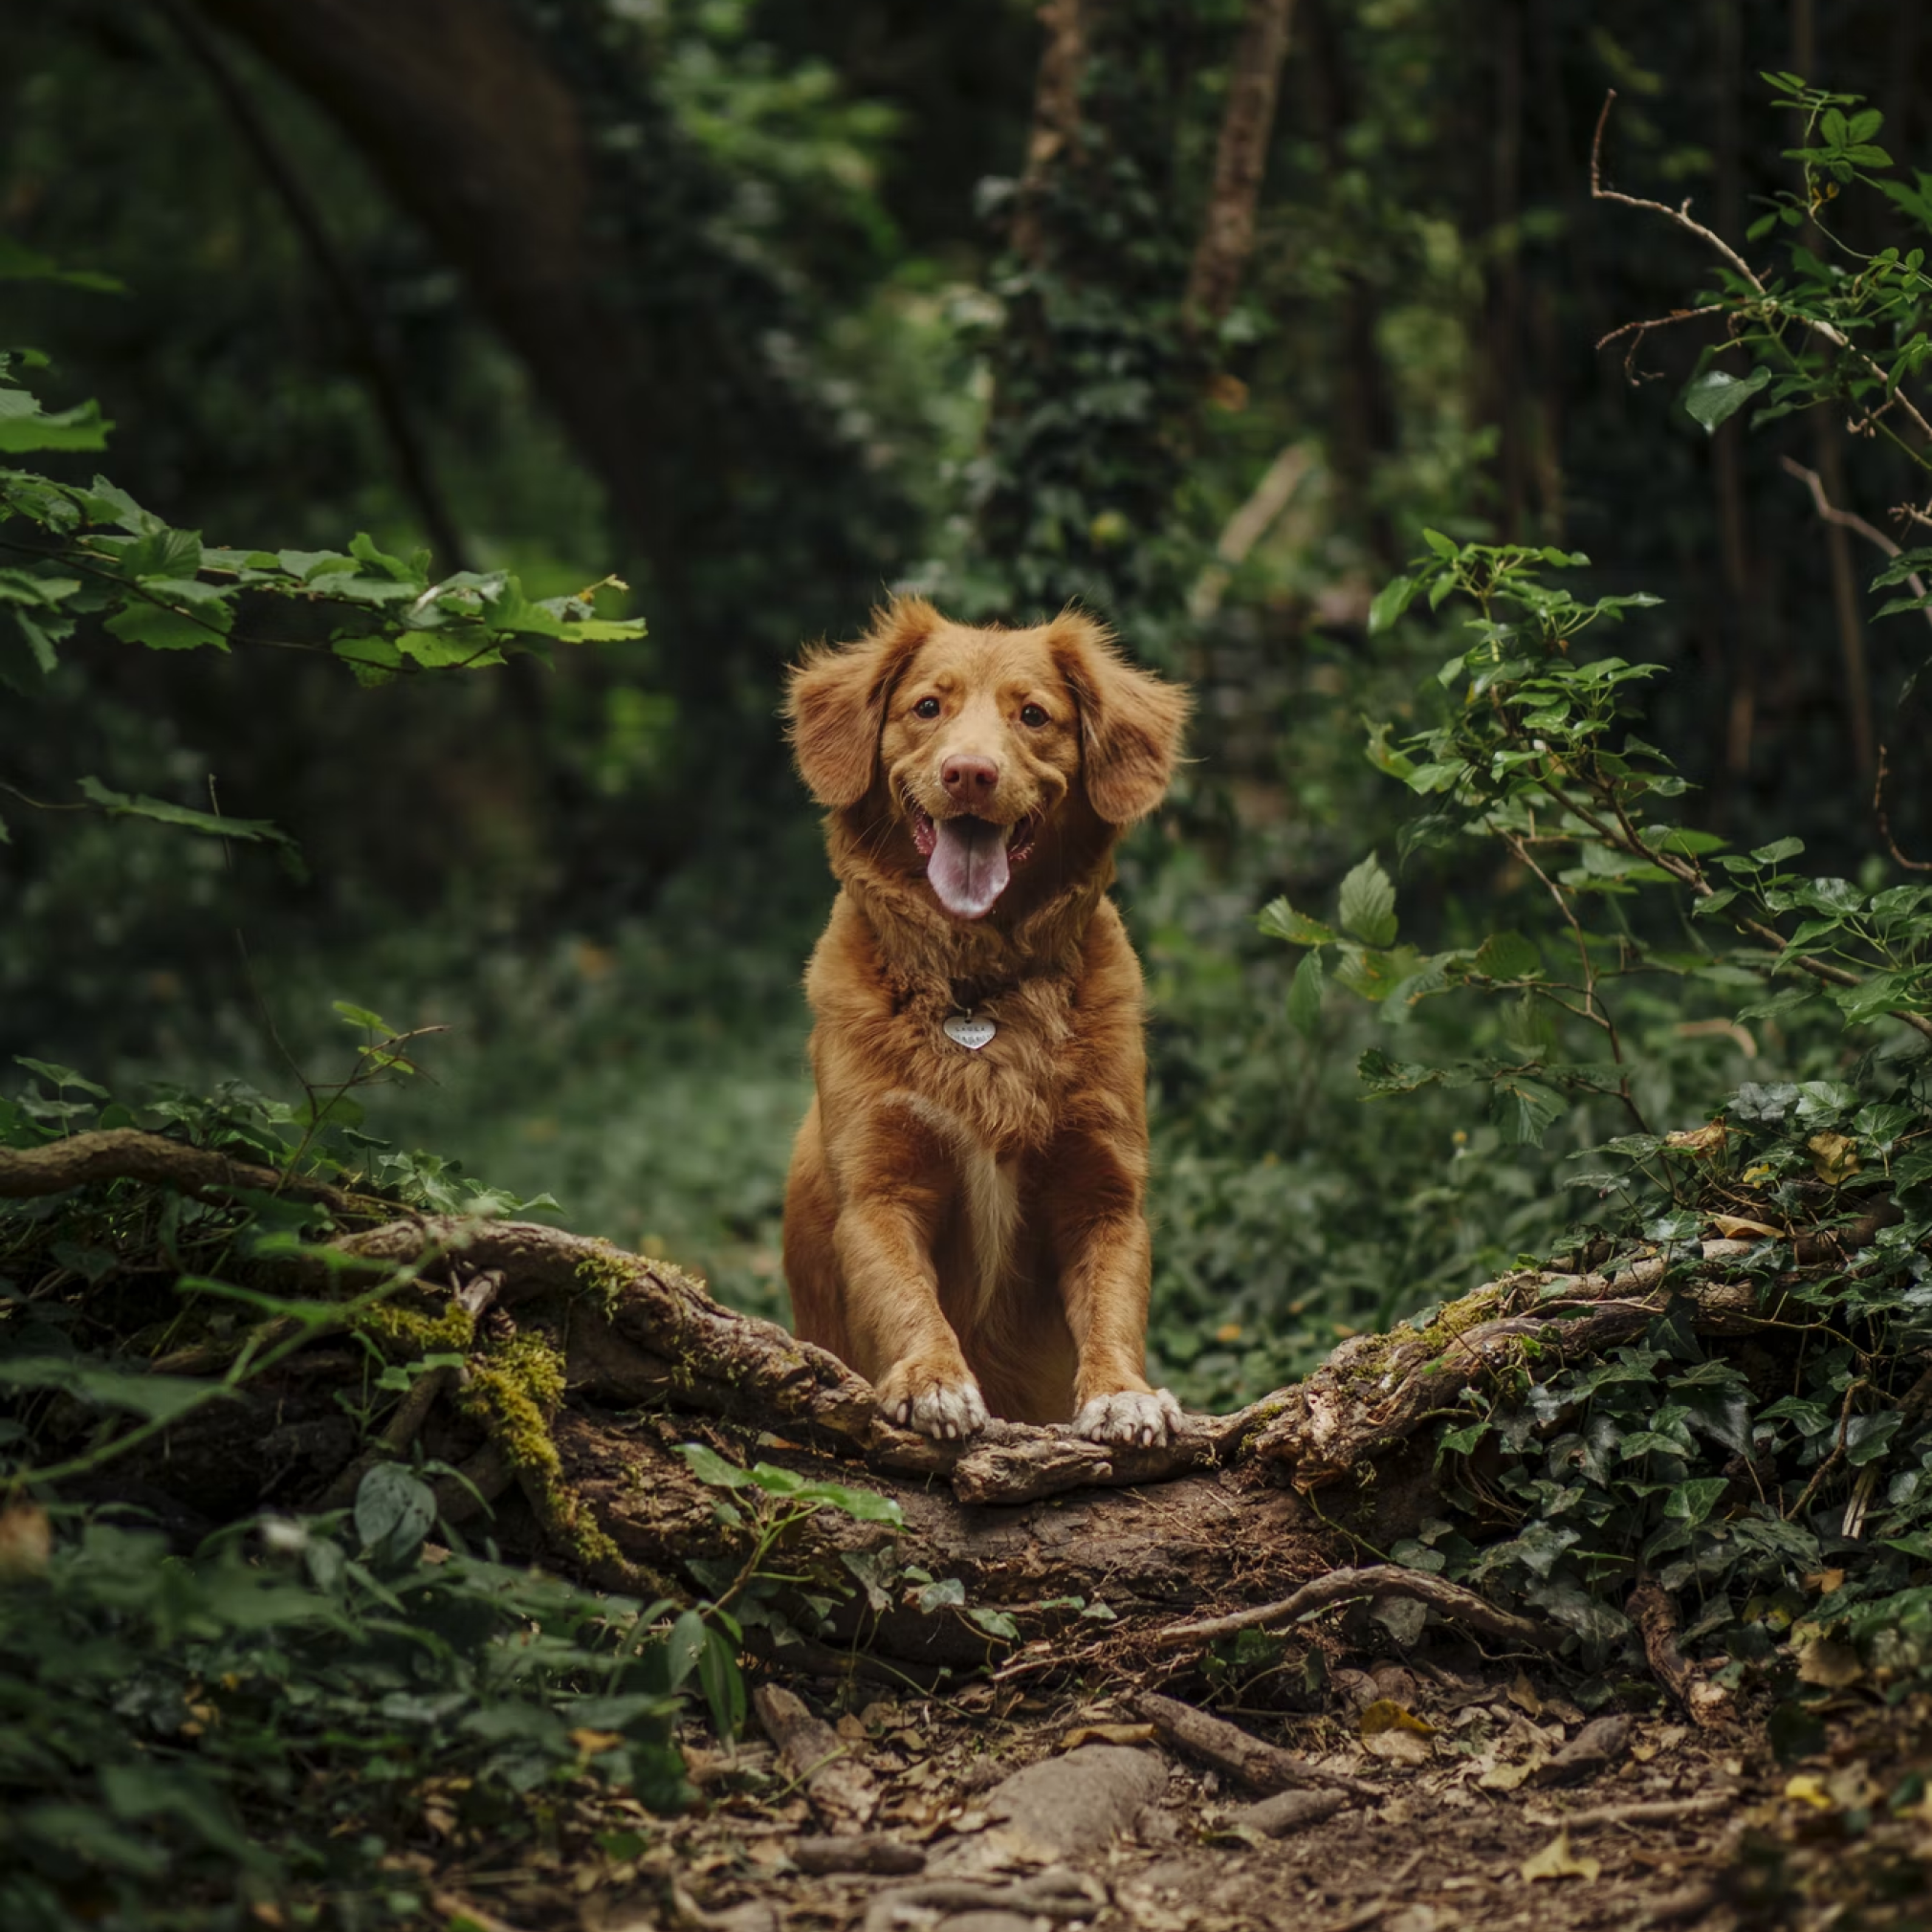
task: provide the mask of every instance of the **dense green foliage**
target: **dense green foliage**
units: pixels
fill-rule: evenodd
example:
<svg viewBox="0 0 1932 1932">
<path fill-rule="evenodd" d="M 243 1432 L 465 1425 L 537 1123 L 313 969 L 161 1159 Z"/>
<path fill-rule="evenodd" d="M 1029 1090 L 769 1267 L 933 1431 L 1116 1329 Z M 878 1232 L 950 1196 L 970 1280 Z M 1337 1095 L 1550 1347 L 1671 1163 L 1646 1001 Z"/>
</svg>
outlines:
<svg viewBox="0 0 1932 1932">
<path fill-rule="evenodd" d="M 571 113 L 596 246 L 574 270 L 610 332 L 609 409 L 649 419 L 615 458 L 474 261 L 392 190 L 396 164 L 308 76 L 239 45 L 230 55 L 368 297 L 430 472 L 411 482 L 385 436 L 365 353 L 189 52 L 153 16 L 62 9 L 0 33 L 1 454 L 0 614 L 0 1143 L 133 1122 L 429 1207 L 543 1213 L 692 1264 L 735 1305 L 781 1313 L 777 1235 L 787 1138 L 806 1096 L 798 973 L 830 889 L 775 727 L 779 667 L 802 636 L 855 628 L 882 582 L 919 584 L 963 613 L 1028 619 L 1080 595 L 1199 696 L 1195 762 L 1120 867 L 1152 993 L 1156 1372 L 1193 1404 L 1228 1406 L 1306 1372 L 1342 1336 L 1413 1318 L 1527 1257 L 1615 1265 L 1655 1250 L 1687 1289 L 1705 1238 L 1777 1301 L 1748 1350 L 1717 1356 L 1675 1303 L 1642 1342 L 1588 1366 L 1529 1358 L 1439 1430 L 1456 1511 L 1392 1553 L 1536 1605 L 1572 1626 L 1592 1698 L 1628 1681 L 1627 1586 L 1656 1579 L 1723 1681 L 1789 1687 L 1796 1654 L 1827 1639 L 1897 1686 L 1927 1669 L 1932 1428 L 1910 1358 L 1926 1345 L 1932 934 L 1917 630 L 1932 547 L 1822 523 L 1782 455 L 1867 518 L 1924 486 L 1929 131 L 1903 26 L 1830 22 L 1814 88 L 1758 10 L 1602 9 L 1300 2 L 1247 280 L 1224 323 L 1194 332 L 1181 311 L 1240 9 L 1113 7 L 1078 77 L 1076 139 L 1036 169 L 1024 155 L 1034 29 L 991 0 L 911 24 L 891 6 L 516 4 L 539 98 Z M 93 1472 L 275 1365 L 253 1352 L 175 1385 L 96 1332 L 89 1296 L 140 1302 L 137 1339 L 222 1333 L 238 1302 L 300 1324 L 340 1324 L 345 1305 L 259 1284 L 325 1223 L 274 1197 L 224 1210 L 123 1187 L 0 1218 L 0 1460 L 41 1495 L 2 1516 L 0 1914 L 55 1927 L 79 1896 L 93 1922 L 228 1924 L 256 1897 L 363 1925 L 420 1909 L 390 1858 L 404 1799 L 503 1847 L 608 1831 L 604 1796 L 677 1797 L 668 1725 L 695 1686 L 720 1731 L 742 1715 L 735 1640 L 777 1611 L 759 1568 L 798 1512 L 877 1503 L 704 1464 L 759 1556 L 648 1605 L 514 1573 L 433 1516 L 432 1468 L 379 1464 L 352 1507 L 312 1519 L 153 1527 L 56 1502 L 48 1471 Z M 363 1431 L 431 1362 L 373 1347 Z M 313 1075 L 346 1016 L 363 1042 L 341 1081 Z M 930 1601 L 1010 1637 L 942 1577 Z M 423 549 L 437 500 L 468 558 Z M 113 416 L 115 485 L 91 476 Z"/>
</svg>

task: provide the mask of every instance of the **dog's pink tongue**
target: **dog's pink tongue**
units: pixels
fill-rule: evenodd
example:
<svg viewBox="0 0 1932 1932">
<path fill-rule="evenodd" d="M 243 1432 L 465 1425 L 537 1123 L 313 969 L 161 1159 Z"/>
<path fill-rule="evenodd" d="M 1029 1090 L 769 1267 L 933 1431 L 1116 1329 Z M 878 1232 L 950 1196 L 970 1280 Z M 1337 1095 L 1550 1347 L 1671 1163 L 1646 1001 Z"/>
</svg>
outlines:
<svg viewBox="0 0 1932 1932">
<path fill-rule="evenodd" d="M 935 845 L 928 863 L 927 877 L 942 906 L 955 916 L 973 920 L 986 915 L 1010 882 L 1006 837 L 1010 828 L 970 817 L 937 821 Z"/>
</svg>

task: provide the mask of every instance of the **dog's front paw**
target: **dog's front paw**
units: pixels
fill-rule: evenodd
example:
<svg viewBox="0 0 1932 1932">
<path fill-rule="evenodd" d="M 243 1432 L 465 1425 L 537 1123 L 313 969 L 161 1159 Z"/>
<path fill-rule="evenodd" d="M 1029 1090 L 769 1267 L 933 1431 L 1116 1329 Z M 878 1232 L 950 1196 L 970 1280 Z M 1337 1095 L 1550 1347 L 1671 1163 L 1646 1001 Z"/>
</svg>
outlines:
<svg viewBox="0 0 1932 1932">
<path fill-rule="evenodd" d="M 1074 1419 L 1075 1433 L 1094 1441 L 1146 1446 L 1166 1443 L 1183 1425 L 1182 1412 L 1169 1390 L 1127 1391 L 1097 1396 L 1085 1403 Z"/>
<path fill-rule="evenodd" d="M 877 1384 L 877 1407 L 889 1421 L 940 1440 L 959 1440 L 981 1432 L 990 1416 L 976 1380 L 961 1365 L 949 1370 L 901 1362 Z"/>
</svg>

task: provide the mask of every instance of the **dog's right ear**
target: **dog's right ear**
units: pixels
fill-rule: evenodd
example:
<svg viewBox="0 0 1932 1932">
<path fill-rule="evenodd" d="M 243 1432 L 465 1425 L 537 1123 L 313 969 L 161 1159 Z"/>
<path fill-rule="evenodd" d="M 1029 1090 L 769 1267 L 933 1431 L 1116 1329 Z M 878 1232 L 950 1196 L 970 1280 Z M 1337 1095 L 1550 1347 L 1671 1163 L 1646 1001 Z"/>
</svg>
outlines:
<svg viewBox="0 0 1932 1932">
<path fill-rule="evenodd" d="M 944 622 L 935 608 L 922 598 L 902 597 L 875 615 L 872 631 L 853 645 L 813 647 L 789 675 L 785 711 L 799 770 L 816 802 L 841 810 L 858 803 L 871 787 L 876 771 L 885 710 L 891 692 L 917 648 Z"/>
</svg>

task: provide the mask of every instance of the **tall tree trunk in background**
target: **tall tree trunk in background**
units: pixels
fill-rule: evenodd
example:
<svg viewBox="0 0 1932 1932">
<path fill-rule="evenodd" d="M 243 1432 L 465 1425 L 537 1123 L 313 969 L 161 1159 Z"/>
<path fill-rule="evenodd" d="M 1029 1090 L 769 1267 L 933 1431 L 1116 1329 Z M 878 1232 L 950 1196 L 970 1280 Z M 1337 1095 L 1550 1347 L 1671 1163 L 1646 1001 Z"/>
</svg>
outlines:
<svg viewBox="0 0 1932 1932">
<path fill-rule="evenodd" d="M 1379 340 L 1380 304 L 1374 284 L 1357 267 L 1344 269 L 1344 284 L 1336 317 L 1336 384 L 1328 456 L 1344 524 L 1363 535 L 1373 560 L 1393 569 L 1397 560 L 1395 537 L 1385 511 L 1371 500 L 1374 465 L 1394 444 L 1394 414 Z M 1310 105 L 1327 169 L 1333 175 L 1346 165 L 1342 139 L 1355 110 L 1354 93 L 1335 20 L 1327 0 L 1302 0 L 1307 32 Z"/>
<path fill-rule="evenodd" d="M 1215 174 L 1201 233 L 1193 257 L 1184 305 L 1191 319 L 1217 324 L 1228 315 L 1254 245 L 1256 210 L 1267 158 L 1283 65 L 1288 45 L 1295 0 L 1249 0 L 1230 71 L 1227 103 L 1218 140 Z"/>
<path fill-rule="evenodd" d="M 996 389 L 987 433 L 987 481 L 976 508 L 975 555 L 952 602 L 977 614 L 1033 617 L 1079 599 L 1159 648 L 1183 607 L 1185 559 L 1173 521 L 1198 398 L 1200 361 L 1180 323 L 1187 265 L 1170 180 L 1178 105 L 1173 81 L 1194 30 L 1191 12 L 1157 0 L 1047 0 L 1040 14 L 1045 32 L 1025 172 L 1014 194 L 1008 263 L 995 280 L 1005 300 L 1005 321 L 991 353 Z"/>
<path fill-rule="evenodd" d="M 1511 541 L 1522 532 L 1526 493 L 1526 469 L 1520 392 L 1523 377 L 1523 280 L 1518 225 L 1521 211 L 1521 163 L 1525 102 L 1522 0 L 1494 0 L 1479 16 L 1486 19 L 1490 41 L 1491 93 L 1490 157 L 1487 231 L 1491 258 L 1487 266 L 1484 311 L 1485 366 L 1484 419 L 1496 428 L 1499 439 L 1494 470 L 1498 494 L 1498 536 Z"/>
<path fill-rule="evenodd" d="M 1715 693 L 1729 686 L 1723 711 L 1723 745 L 1712 804 L 1713 816 L 1722 821 L 1726 815 L 1729 793 L 1748 779 L 1756 720 L 1759 658 L 1766 643 L 1763 627 L 1755 620 L 1748 528 L 1741 467 L 1742 420 L 1735 417 L 1721 426 L 1711 438 L 1710 455 L 1721 563 L 1722 604 L 1711 636 L 1708 674 Z M 1739 89 L 1742 76 L 1740 0 L 1714 0 L 1716 114 L 1716 221 L 1719 233 L 1735 240 L 1742 232 L 1742 208 Z"/>
<path fill-rule="evenodd" d="M 1839 523 L 1828 522 L 1823 526 L 1832 589 L 1832 604 L 1841 656 L 1848 755 L 1862 792 L 1871 789 L 1875 760 L 1869 672 L 1859 588 L 1848 533 Z M 1822 408 L 1812 411 L 1814 461 L 1829 501 L 1840 510 L 1850 509 L 1845 487 L 1841 426 L 1833 410 Z M 1818 81 L 1817 20 L 1812 0 L 1792 0 L 1790 14 L 1790 58 L 1792 70 L 1810 80 Z"/>
<path fill-rule="evenodd" d="M 421 224 L 528 371 L 535 389 L 606 491 L 620 536 L 649 567 L 648 612 L 673 686 L 711 704 L 737 705 L 808 626 L 845 621 L 878 586 L 894 512 L 823 412 L 777 361 L 771 345 L 802 333 L 793 303 L 765 271 L 744 261 L 712 232 L 728 191 L 651 93 L 630 28 L 592 0 L 539 7 L 517 0 L 192 0 L 201 14 L 250 45 L 337 121 L 399 205 Z"/>
</svg>

